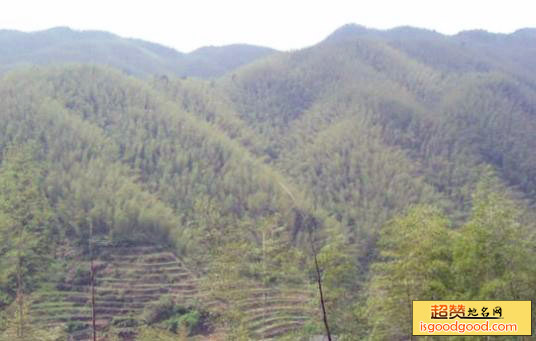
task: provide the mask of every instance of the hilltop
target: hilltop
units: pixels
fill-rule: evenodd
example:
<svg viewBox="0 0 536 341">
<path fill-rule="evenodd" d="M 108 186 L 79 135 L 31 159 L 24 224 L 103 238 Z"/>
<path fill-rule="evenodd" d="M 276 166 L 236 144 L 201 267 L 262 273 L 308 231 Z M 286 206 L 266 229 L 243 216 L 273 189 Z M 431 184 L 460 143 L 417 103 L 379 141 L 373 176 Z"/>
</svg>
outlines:
<svg viewBox="0 0 536 341">
<path fill-rule="evenodd" d="M 217 77 L 237 67 L 268 55 L 277 51 L 269 48 L 242 44 L 226 46 L 201 48 L 190 53 L 182 53 L 166 46 L 137 39 L 124 38 L 108 32 L 100 31 L 81 31 L 73 30 L 67 27 L 57 27 L 46 30 L 28 33 L 10 30 L 0 30 L 0 72 L 15 68 L 24 65 L 43 65 L 71 63 L 88 63 L 115 67 L 127 73 L 139 76 L 158 75 Z"/>
</svg>

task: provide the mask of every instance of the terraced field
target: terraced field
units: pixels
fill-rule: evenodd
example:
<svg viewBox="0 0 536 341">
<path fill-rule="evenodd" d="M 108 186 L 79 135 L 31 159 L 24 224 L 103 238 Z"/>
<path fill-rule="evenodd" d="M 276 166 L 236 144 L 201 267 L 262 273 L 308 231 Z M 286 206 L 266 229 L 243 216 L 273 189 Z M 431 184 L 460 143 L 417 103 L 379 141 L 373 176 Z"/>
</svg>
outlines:
<svg viewBox="0 0 536 341">
<path fill-rule="evenodd" d="M 102 332 L 112 324 L 126 340 L 133 339 L 136 333 L 135 326 L 145 306 L 149 303 L 158 301 L 162 295 L 169 295 L 178 303 L 184 303 L 197 296 L 196 277 L 186 269 L 173 253 L 154 246 L 137 246 L 135 247 L 109 248 L 102 249 L 95 263 L 96 273 L 96 316 L 97 330 Z M 35 296 L 31 310 L 33 323 L 48 326 L 62 325 L 70 331 L 70 337 L 74 340 L 88 340 L 91 335 L 91 299 L 90 286 L 73 277 L 68 281 L 56 285 L 56 290 L 48 290 Z M 89 262 L 79 262 L 78 269 L 89 269 Z"/>
<path fill-rule="evenodd" d="M 181 262 L 173 253 L 156 246 L 134 246 L 132 247 L 102 247 L 94 263 L 96 271 L 95 301 L 96 327 L 101 340 L 105 340 L 105 334 L 112 326 L 124 340 L 134 340 L 136 335 L 136 326 L 140 321 L 144 308 L 149 304 L 157 302 L 163 295 L 169 295 L 177 304 L 184 304 L 196 300 L 204 302 L 205 308 L 216 314 L 223 314 L 228 304 L 210 299 L 208 295 L 198 292 L 198 278 L 185 268 Z M 241 299 L 233 303 L 244 315 L 245 324 L 255 339 L 272 339 L 300 328 L 309 320 L 317 316 L 317 308 L 315 304 L 314 290 L 304 289 L 281 289 L 253 286 L 249 288 L 242 288 Z M 36 293 L 33 297 L 31 312 L 32 323 L 46 327 L 59 326 L 69 331 L 69 340 L 91 340 L 91 294 L 88 277 L 89 261 L 79 261 L 69 272 L 65 280 L 58 283 L 50 284 L 48 289 Z M 205 340 L 222 340 L 226 328 L 220 328 L 210 336 L 199 338 Z"/>
<path fill-rule="evenodd" d="M 311 297 L 306 293 L 301 291 L 291 292 L 281 292 L 270 290 L 266 290 L 266 301 L 264 301 L 263 295 L 258 293 L 250 300 L 241 303 L 243 308 L 247 313 L 246 321 L 254 336 L 260 339 L 273 338 L 287 333 L 302 327 L 304 323 L 310 320 L 313 314 L 311 307 L 308 302 Z"/>
<path fill-rule="evenodd" d="M 286 289 L 255 287 L 241 289 L 241 298 L 237 300 L 234 304 L 245 316 L 243 321 L 250 332 L 253 338 L 261 340 L 278 338 L 278 337 L 302 328 L 305 323 L 313 319 L 318 317 L 317 306 L 315 303 L 314 291 L 307 288 L 293 289 Z M 226 309 L 227 305 L 223 304 L 219 309 Z"/>
</svg>

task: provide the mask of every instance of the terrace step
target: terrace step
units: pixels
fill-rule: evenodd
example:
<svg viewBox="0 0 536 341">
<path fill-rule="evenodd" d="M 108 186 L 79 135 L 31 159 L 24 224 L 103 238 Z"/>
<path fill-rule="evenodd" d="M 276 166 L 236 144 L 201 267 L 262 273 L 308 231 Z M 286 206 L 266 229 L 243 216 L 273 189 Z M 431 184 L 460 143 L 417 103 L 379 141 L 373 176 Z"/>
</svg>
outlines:
<svg viewBox="0 0 536 341">
<path fill-rule="evenodd" d="M 251 298 L 244 300 L 238 301 L 237 304 L 240 308 L 244 310 L 248 310 L 260 308 L 268 306 L 277 305 L 282 305 L 291 304 L 300 306 L 305 305 L 307 301 L 303 300 L 302 298 L 282 297 L 278 297 L 276 298 L 270 298 L 265 301 L 261 299 L 257 299 Z"/>
<path fill-rule="evenodd" d="M 300 321 L 304 321 L 309 319 L 310 318 L 306 316 L 284 315 L 279 315 L 277 316 L 273 316 L 269 318 L 254 322 L 249 324 L 249 327 L 254 330 L 260 328 L 261 328 L 267 325 L 273 325 L 274 323 L 283 322 L 287 322 L 291 321 L 295 322 Z"/>
<path fill-rule="evenodd" d="M 149 246 L 134 246 L 136 247 L 101 248 L 99 258 L 95 262 L 97 268 L 95 294 L 95 310 L 97 317 L 100 321 L 99 328 L 105 328 L 116 317 L 139 316 L 147 304 L 156 302 L 164 295 L 168 295 L 178 302 L 182 302 L 197 297 L 198 293 L 197 284 L 198 279 L 189 272 L 175 255 L 161 247 Z M 76 321 L 87 328 L 70 334 L 76 340 L 89 340 L 91 335 L 91 308 L 90 304 L 91 294 L 89 285 L 62 284 L 50 283 L 50 287 L 57 289 L 34 294 L 31 317 L 35 323 L 50 326 L 65 326 L 65 323 Z M 135 335 L 135 330 L 127 328 L 116 328 L 123 333 L 130 335 Z M 76 262 L 78 268 L 89 265 L 88 261 Z"/>
<path fill-rule="evenodd" d="M 261 309 L 257 309 L 247 312 L 247 317 L 245 318 L 245 322 L 250 323 L 256 322 L 264 319 L 272 317 L 275 315 L 288 315 L 292 314 L 295 316 L 303 316 L 304 310 L 299 307 L 294 306 L 288 307 L 283 307 L 279 306 L 277 307 L 272 307 L 265 310 Z"/>
<path fill-rule="evenodd" d="M 299 321 L 291 321 L 289 322 L 284 322 L 280 324 L 272 325 L 264 327 L 266 328 L 256 330 L 254 333 L 260 337 L 269 338 L 273 338 L 287 333 L 293 330 L 299 329 L 303 326 L 303 322 Z"/>
</svg>

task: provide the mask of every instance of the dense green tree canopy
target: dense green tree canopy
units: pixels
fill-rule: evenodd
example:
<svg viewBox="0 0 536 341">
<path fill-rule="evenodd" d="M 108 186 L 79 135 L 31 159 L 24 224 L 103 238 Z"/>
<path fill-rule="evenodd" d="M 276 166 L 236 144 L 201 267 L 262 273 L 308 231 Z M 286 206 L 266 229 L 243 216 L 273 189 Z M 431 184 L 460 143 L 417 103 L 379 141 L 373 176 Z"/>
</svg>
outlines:
<svg viewBox="0 0 536 341">
<path fill-rule="evenodd" d="M 145 66 L 137 58 L 124 66 L 153 77 L 139 79 L 107 66 L 79 65 L 27 68 L 2 75 L 0 86 L 0 332 L 13 333 L 17 291 L 23 288 L 30 312 L 33 308 L 71 334 L 84 332 L 87 309 L 80 294 L 87 290 L 88 258 L 95 262 L 97 292 L 109 302 L 144 292 L 135 309 L 145 309 L 162 290 L 188 292 L 171 305 L 169 319 L 152 324 L 118 308 L 107 309 L 117 315 L 100 321 L 99 330 L 115 337 L 167 338 L 205 332 L 237 339 L 277 337 L 298 338 L 324 333 L 317 288 L 318 272 L 324 287 L 328 322 L 336 335 L 349 339 L 408 339 L 410 313 L 388 325 L 394 309 L 410 309 L 413 299 L 533 299 L 536 269 L 529 260 L 536 256 L 534 233 L 536 193 L 536 83 L 531 35 L 516 33 L 487 40 L 475 31 L 451 37 L 407 27 L 381 32 L 348 25 L 317 45 L 298 51 L 279 53 L 234 69 L 270 51 L 234 46 L 241 53 L 211 48 L 192 53 L 201 62 L 192 66 L 201 76 L 230 72 L 212 81 L 179 77 L 180 72 L 163 61 L 174 53 L 158 46 L 95 33 L 104 56 L 111 45 L 120 44 L 131 55 L 152 53 Z M 119 287 L 142 273 L 148 276 L 142 290 Z M 62 310 L 42 297 L 70 304 L 69 310 Z M 59 30 L 52 35 L 85 34 Z M 244 56 L 232 63 L 228 56 Z M 116 275 L 128 279 L 118 285 Z M 192 328 L 194 320 L 204 327 Z"/>
</svg>

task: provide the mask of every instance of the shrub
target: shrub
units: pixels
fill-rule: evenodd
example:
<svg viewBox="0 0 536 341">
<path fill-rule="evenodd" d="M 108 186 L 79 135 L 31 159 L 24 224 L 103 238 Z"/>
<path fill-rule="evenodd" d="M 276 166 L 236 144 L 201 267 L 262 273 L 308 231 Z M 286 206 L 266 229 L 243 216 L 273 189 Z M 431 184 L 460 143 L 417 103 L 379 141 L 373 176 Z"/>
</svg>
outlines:
<svg viewBox="0 0 536 341">
<path fill-rule="evenodd" d="M 85 329 L 87 327 L 86 323 L 79 321 L 68 321 L 65 326 L 65 329 L 67 333 L 71 333 Z"/>
<path fill-rule="evenodd" d="M 174 315 L 175 311 L 175 304 L 170 296 L 165 295 L 161 297 L 157 302 L 149 305 L 145 308 L 141 318 L 148 324 L 153 324 L 165 320 Z"/>
<path fill-rule="evenodd" d="M 178 333 L 178 332 L 182 326 L 185 326 L 190 335 L 194 329 L 195 330 L 199 324 L 201 315 L 197 310 L 193 310 L 182 314 L 177 314 L 168 319 L 164 323 L 166 329 L 174 333 Z"/>
</svg>

